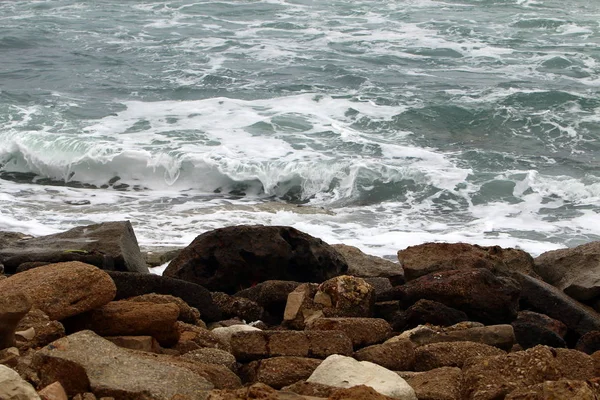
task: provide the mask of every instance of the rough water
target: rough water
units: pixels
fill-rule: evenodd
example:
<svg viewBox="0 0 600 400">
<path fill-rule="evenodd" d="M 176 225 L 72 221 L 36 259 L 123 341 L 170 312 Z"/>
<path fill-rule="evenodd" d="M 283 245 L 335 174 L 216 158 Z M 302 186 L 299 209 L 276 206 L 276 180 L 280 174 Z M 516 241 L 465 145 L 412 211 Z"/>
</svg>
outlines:
<svg viewBox="0 0 600 400">
<path fill-rule="evenodd" d="M 41 235 L 95 222 L 130 219 L 142 245 L 185 245 L 205 230 L 241 223 L 290 225 L 330 242 L 354 245 L 371 254 L 392 257 L 398 249 L 432 240 L 518 247 L 537 255 L 544 251 L 600 239 L 600 2 L 593 0 L 370 0 L 100 1 L 0 1 L 0 229 Z"/>
</svg>

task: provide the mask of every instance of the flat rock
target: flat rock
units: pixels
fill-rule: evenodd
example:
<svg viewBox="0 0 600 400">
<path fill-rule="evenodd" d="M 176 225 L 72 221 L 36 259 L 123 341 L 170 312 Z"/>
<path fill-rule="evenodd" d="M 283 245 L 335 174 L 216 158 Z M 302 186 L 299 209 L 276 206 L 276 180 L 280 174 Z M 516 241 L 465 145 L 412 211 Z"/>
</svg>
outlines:
<svg viewBox="0 0 600 400">
<path fill-rule="evenodd" d="M 306 330 L 312 330 L 323 331 L 327 330 L 342 331 L 350 338 L 355 349 L 366 346 L 383 342 L 390 337 L 392 330 L 388 322 L 382 319 L 372 318 L 319 318 L 312 321 L 307 325 Z"/>
<path fill-rule="evenodd" d="M 348 265 L 348 269 L 347 274 L 353 276 L 365 278 L 380 277 L 388 278 L 393 286 L 399 285 L 404 283 L 404 272 L 401 264 L 390 261 L 383 258 L 366 254 L 356 247 L 350 246 L 343 244 L 335 244 L 331 245 L 344 257 Z"/>
<path fill-rule="evenodd" d="M 126 299 L 127 301 L 160 304 L 172 303 L 177 305 L 179 309 L 179 315 L 178 319 L 183 322 L 191 324 L 197 324 L 200 320 L 200 313 L 197 308 L 192 307 L 180 298 L 175 296 L 162 294 L 151 293 L 133 297 Z"/>
<path fill-rule="evenodd" d="M 116 285 L 117 291 L 115 299 L 119 300 L 152 293 L 170 295 L 180 298 L 186 303 L 192 307 L 196 308 L 201 313 L 201 317 L 206 321 L 217 321 L 221 319 L 220 309 L 214 304 L 211 294 L 207 289 L 199 285 L 181 280 L 152 274 L 144 274 L 112 271 L 108 271 L 108 273 Z"/>
<path fill-rule="evenodd" d="M 235 357 L 230 353 L 224 350 L 216 348 L 201 348 L 196 350 L 191 351 L 181 356 L 182 359 L 189 360 L 202 363 L 222 365 L 234 372 L 236 372 L 237 368 L 237 363 Z"/>
<path fill-rule="evenodd" d="M 245 383 L 253 383 L 260 382 L 268 385 L 274 388 L 278 389 L 309 377 L 317 367 L 321 364 L 322 360 L 312 359 L 313 358 L 293 357 L 287 356 L 285 357 L 276 357 L 262 360 L 254 361 L 242 367 L 240 373 Z"/>
<path fill-rule="evenodd" d="M 254 331 L 261 331 L 260 329 L 249 325 L 241 324 L 237 324 L 239 325 L 234 325 L 226 327 L 221 327 L 213 329 L 211 333 L 221 341 L 229 346 L 230 346 L 232 336 L 237 332 Z"/>
<path fill-rule="evenodd" d="M 481 343 L 469 342 L 440 342 L 421 346 L 415 349 L 415 363 L 414 365 L 415 371 L 428 371 L 443 367 L 455 367 L 462 368 L 465 361 L 469 358 L 479 356 L 497 356 L 507 354 L 498 348 Z"/>
<path fill-rule="evenodd" d="M 121 348 L 89 331 L 81 331 L 58 340 L 36 352 L 33 358 L 33 365 L 44 385 L 59 381 L 70 396 L 91 391 L 98 397 L 139 398 L 146 396 L 156 399 L 170 400 L 177 395 L 188 396 L 195 399 L 206 399 L 208 390 L 213 388 L 212 384 L 195 373 L 185 368 L 142 357 L 131 351 Z M 163 383 L 166 376 L 169 380 L 169 384 Z"/>
<path fill-rule="evenodd" d="M 17 372 L 6 366 L 0 364 L 0 399 L 5 400 L 40 400 L 39 396 L 31 384 L 21 378 Z"/>
<path fill-rule="evenodd" d="M 72 261 L 78 261 L 88 263 L 103 269 L 110 269 L 143 273 L 149 272 L 144 259 L 140 251 L 132 225 L 129 221 L 115 221 L 73 228 L 68 231 L 56 234 L 26 239 L 9 241 L 8 246 L 0 247 L 0 263 L 4 264 L 6 271 L 13 274 L 21 264 L 28 262 L 47 262 L 54 263 Z"/>
<path fill-rule="evenodd" d="M 67 263 L 50 264 L 20 273 L 0 281 L 0 293 L 6 294 L 23 292 L 29 296 L 34 306 L 44 312 L 53 320 L 59 320 L 97 308 L 111 301 L 115 297 L 116 289 L 114 282 L 107 273 L 94 266 L 77 262 L 65 262 Z"/>
<path fill-rule="evenodd" d="M 414 390 L 419 400 L 461 400 L 462 384 L 462 372 L 460 368 L 452 367 L 441 367 L 417 374 L 407 379 L 407 381 Z"/>
<path fill-rule="evenodd" d="M 412 343 L 408 340 L 400 340 L 398 341 L 374 345 L 363 348 L 354 353 L 354 358 L 360 361 L 368 361 L 381 366 L 390 370 L 399 371 L 412 370 L 415 365 L 415 351 Z"/>
<path fill-rule="evenodd" d="M 163 275 L 182 279 L 202 285 L 212 291 L 220 291 L 231 294 L 267 280 L 286 280 L 304 282 L 321 282 L 346 272 L 348 267 L 342 256 L 333 248 L 321 240 L 290 227 L 276 226 L 256 226 L 240 225 L 213 230 L 200 235 L 169 264 Z"/>
<path fill-rule="evenodd" d="M 396 399 L 409 400 L 417 400 L 414 390 L 399 376 L 395 373 L 378 365 L 365 361 L 360 362 L 352 358 L 339 355 L 332 355 L 323 361 L 319 366 L 307 380 L 307 382 L 314 383 L 343 388 L 348 388 L 360 385 L 365 385 L 374 389 L 379 393 Z"/>
<path fill-rule="evenodd" d="M 398 252 L 398 258 L 404 269 L 405 279 L 409 281 L 431 273 L 446 270 L 481 268 L 500 273 L 518 271 L 528 274 L 532 274 L 534 269 L 533 258 L 527 253 L 521 250 L 510 248 L 505 249 L 498 246 L 485 247 L 463 243 L 426 243 L 416 246 L 412 246 Z"/>
</svg>

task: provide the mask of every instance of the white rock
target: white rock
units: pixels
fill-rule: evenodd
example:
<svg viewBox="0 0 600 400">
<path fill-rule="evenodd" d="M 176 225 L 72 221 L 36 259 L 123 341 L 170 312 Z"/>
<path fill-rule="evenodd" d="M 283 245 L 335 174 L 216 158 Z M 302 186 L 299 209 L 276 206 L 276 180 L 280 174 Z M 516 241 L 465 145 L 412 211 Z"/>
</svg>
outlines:
<svg viewBox="0 0 600 400">
<path fill-rule="evenodd" d="M 405 400 L 417 400 L 416 394 L 412 388 L 408 383 L 394 372 L 373 363 L 365 361 L 360 362 L 350 357 L 338 355 L 331 355 L 324 360 L 308 379 L 307 382 L 317 383 L 342 388 L 348 388 L 360 385 L 365 385 L 371 387 L 378 392 L 384 395 L 398 399 Z"/>
<path fill-rule="evenodd" d="M 225 343 L 230 344 L 231 338 L 234 333 L 246 331 L 260 331 L 261 329 L 248 325 L 239 324 L 241 325 L 234 325 L 227 327 L 219 327 L 212 330 L 211 332 Z"/>
<path fill-rule="evenodd" d="M 39 396 L 31 384 L 22 379 L 17 372 L 10 368 L 0 364 L 0 399 L 5 400 L 40 400 Z"/>
</svg>

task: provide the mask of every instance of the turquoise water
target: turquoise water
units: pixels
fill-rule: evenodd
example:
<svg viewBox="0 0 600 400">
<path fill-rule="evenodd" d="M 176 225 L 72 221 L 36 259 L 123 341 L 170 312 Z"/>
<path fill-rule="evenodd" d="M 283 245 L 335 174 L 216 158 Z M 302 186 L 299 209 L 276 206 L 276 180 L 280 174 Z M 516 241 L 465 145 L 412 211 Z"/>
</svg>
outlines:
<svg viewBox="0 0 600 400">
<path fill-rule="evenodd" d="M 86 2 L 54 0 L 0 2 L 0 229 L 42 234 L 104 220 L 131 219 L 142 244 L 185 244 L 203 231 L 235 223 L 289 224 L 329 241 L 353 244 L 372 254 L 391 256 L 400 248 L 426 241 L 461 241 L 519 247 L 534 253 L 600 239 L 600 63 L 600 2 L 577 0 L 566 3 L 552 0 L 380 1 L 186 1 Z"/>
</svg>

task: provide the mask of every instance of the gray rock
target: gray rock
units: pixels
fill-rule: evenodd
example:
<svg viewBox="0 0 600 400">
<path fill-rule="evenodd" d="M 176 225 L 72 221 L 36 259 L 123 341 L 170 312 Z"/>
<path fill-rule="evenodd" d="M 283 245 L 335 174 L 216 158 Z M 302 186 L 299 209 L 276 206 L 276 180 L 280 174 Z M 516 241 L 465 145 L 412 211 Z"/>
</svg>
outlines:
<svg viewBox="0 0 600 400">
<path fill-rule="evenodd" d="M 31 384 L 22 379 L 17 372 L 10 368 L 0 364 L 0 399 L 5 400 L 40 400 L 39 396 Z"/>
<path fill-rule="evenodd" d="M 356 247 L 341 244 L 332 245 L 344 258 L 348 264 L 348 269 L 347 274 L 358 277 L 365 278 L 381 277 L 389 279 L 392 285 L 399 285 L 404 283 L 404 271 L 401 264 L 390 261 L 383 258 L 366 254 Z"/>
</svg>

